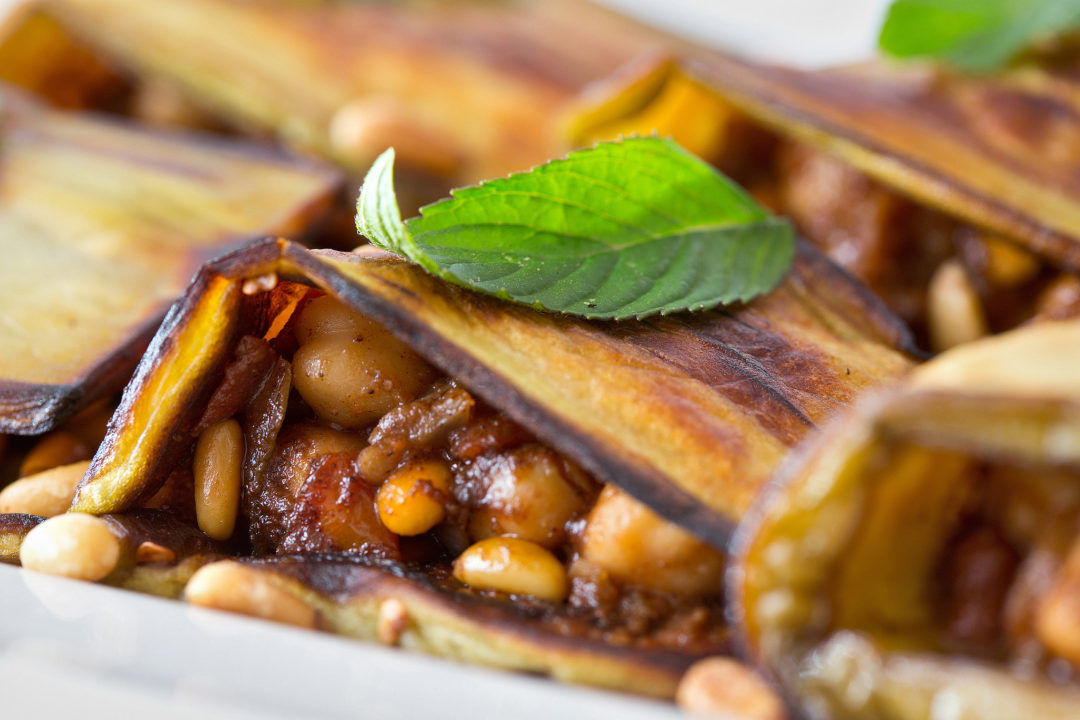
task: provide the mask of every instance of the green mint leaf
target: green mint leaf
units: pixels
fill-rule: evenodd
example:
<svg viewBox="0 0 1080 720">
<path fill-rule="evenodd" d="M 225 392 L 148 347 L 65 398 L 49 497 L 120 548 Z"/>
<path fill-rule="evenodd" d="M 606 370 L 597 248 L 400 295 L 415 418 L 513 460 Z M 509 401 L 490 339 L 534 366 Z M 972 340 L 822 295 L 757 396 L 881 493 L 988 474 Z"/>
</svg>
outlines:
<svg viewBox="0 0 1080 720">
<path fill-rule="evenodd" d="M 393 184 L 393 165 L 396 151 L 391 147 L 382 153 L 374 162 L 365 177 L 357 203 L 357 212 L 355 220 L 357 231 L 378 247 L 408 258 L 433 273 L 439 274 L 438 269 L 416 248 L 402 219 Z"/>
<path fill-rule="evenodd" d="M 1080 0 L 895 0 L 890 7 L 879 38 L 879 46 L 890 55 L 902 58 L 924 56 L 936 57 L 962 70 L 973 73 L 987 73 L 1001 68 L 1034 41 L 1046 35 L 1080 27 Z"/>
<path fill-rule="evenodd" d="M 435 274 L 468 287 L 543 308 L 594 318 L 617 319 L 706 308 L 748 299 L 773 289 L 788 271 L 794 256 L 794 231 L 787 221 L 771 216 L 738 186 L 670 140 L 647 136 L 600 144 L 522 173 L 452 192 L 452 197 L 428 206 L 402 226 L 394 204 L 385 154 L 371 169 L 358 201 L 358 228 L 379 246 L 407 256 Z M 385 220 L 392 214 L 397 224 Z"/>
</svg>

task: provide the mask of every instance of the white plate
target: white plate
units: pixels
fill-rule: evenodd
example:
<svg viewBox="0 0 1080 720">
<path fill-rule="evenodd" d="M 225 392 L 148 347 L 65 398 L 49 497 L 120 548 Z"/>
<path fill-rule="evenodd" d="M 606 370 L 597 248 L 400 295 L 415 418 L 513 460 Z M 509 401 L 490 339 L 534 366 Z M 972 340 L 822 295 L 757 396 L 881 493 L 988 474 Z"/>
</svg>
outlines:
<svg viewBox="0 0 1080 720">
<path fill-rule="evenodd" d="M 0 699 L 5 717 L 128 718 L 272 719 L 285 717 L 398 719 L 436 716 L 440 720 L 492 718 L 663 720 L 681 717 L 670 705 L 553 683 L 542 679 L 483 669 L 197 608 L 116 589 L 48 577 L 0 565 Z M 699 41 L 767 60 L 813 65 L 855 61 L 869 55 L 886 0 L 604 0 L 601 1 Z M 0 0 L 0 13 L 14 5 L 13 0 Z"/>
</svg>

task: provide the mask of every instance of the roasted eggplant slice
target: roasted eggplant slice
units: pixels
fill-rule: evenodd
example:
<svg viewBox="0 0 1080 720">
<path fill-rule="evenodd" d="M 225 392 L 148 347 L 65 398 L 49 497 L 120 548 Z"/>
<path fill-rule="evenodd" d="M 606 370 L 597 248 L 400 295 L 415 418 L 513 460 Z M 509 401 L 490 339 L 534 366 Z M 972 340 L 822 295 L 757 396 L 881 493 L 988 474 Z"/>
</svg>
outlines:
<svg viewBox="0 0 1080 720">
<path fill-rule="evenodd" d="M 242 292 L 245 279 L 270 275 L 306 281 L 386 326 L 427 360 L 604 481 L 616 483 L 664 516 L 723 548 L 732 527 L 783 455 L 818 422 L 852 401 L 863 390 L 897 376 L 908 368 L 909 339 L 903 327 L 867 292 L 808 246 L 800 247 L 795 269 L 778 291 L 736 310 L 673 316 L 632 323 L 589 323 L 565 316 L 540 313 L 459 290 L 394 259 L 369 259 L 329 251 L 309 252 L 291 243 L 266 241 L 207 266 L 169 316 L 128 389 L 112 428 L 75 500 L 74 509 L 97 513 L 127 510 L 157 490 L 170 469 L 176 438 L 190 435 L 221 371 L 248 323 L 240 309 L 256 301 Z"/>
<path fill-rule="evenodd" d="M 117 522 L 149 506 L 218 539 L 235 559 L 207 564 L 209 549 L 187 555 L 182 565 L 136 563 L 127 575 L 107 574 L 104 581 L 172 596 L 190 574 L 184 593 L 188 602 L 430 651 L 461 659 L 670 698 L 680 675 L 695 659 L 729 652 L 721 591 L 725 546 L 734 524 L 790 446 L 865 390 L 894 378 L 909 368 L 907 331 L 864 290 L 807 245 L 800 247 L 794 270 L 780 289 L 741 307 L 627 323 L 595 323 L 526 308 L 457 288 L 389 255 L 308 250 L 286 241 L 264 241 L 212 262 L 201 270 L 154 339 L 67 514 L 50 519 L 33 531 L 44 537 L 83 512 Z M 18 545 L 24 516 L 9 515 L 9 545 Z"/>
<path fill-rule="evenodd" d="M 669 134 L 731 175 L 773 210 L 791 218 L 803 234 L 875 291 L 914 328 L 921 342 L 938 351 L 986 334 L 1010 329 L 1034 317 L 1065 317 L 1078 312 L 1060 289 L 1075 286 L 1080 253 L 1080 190 L 1074 176 L 1080 152 L 1074 85 L 1054 71 L 1032 67 L 989 78 L 969 78 L 931 67 L 900 68 L 875 65 L 811 72 L 759 65 L 720 54 L 698 55 L 678 63 L 669 59 L 633 65 L 581 97 L 566 129 L 575 144 L 632 132 Z"/>
<path fill-rule="evenodd" d="M 688 74 L 721 93 L 727 102 L 770 127 L 830 153 L 886 185 L 975 225 L 1021 242 L 1038 253 L 1076 270 L 1080 267 L 1080 191 L 1075 174 L 1076 154 L 1080 149 L 1077 109 L 1069 96 L 1050 83 L 1017 85 L 1008 77 L 981 80 L 930 69 L 915 73 L 886 68 L 861 68 L 808 72 L 754 65 L 720 55 L 694 59 L 688 66 Z"/>
<path fill-rule="evenodd" d="M 1074 718 L 1080 703 L 1075 673 L 1080 661 L 1076 586 L 1080 555 L 1080 381 L 1076 359 L 1080 350 L 1080 322 L 1041 324 L 953 350 L 914 372 L 907 386 L 861 404 L 857 411 L 828 427 L 785 470 L 739 532 L 730 589 L 748 646 L 806 707 L 809 717 L 908 720 L 940 716 L 983 718 Z"/>
<path fill-rule="evenodd" d="M 336 172 L 245 145 L 140 129 L 105 119 L 50 111 L 16 93 L 3 90 L 0 202 L 0 309 L 4 351 L 0 360 L 0 433 L 35 434 L 49 430 L 87 404 L 122 387 L 165 310 L 202 262 L 253 237 L 274 232 L 300 237 L 318 221 L 339 187 Z"/>
<path fill-rule="evenodd" d="M 564 149 L 549 119 L 558 108 L 591 81 L 601 78 L 639 54 L 675 41 L 593 5 L 565 0 L 523 2 L 483 1 L 364 3 L 299 0 L 193 0 L 148 3 L 137 0 L 47 0 L 39 5 L 72 32 L 127 67 L 137 79 L 170 83 L 198 106 L 243 128 L 275 135 L 289 145 L 315 150 L 359 175 L 387 145 L 395 146 L 402 166 L 436 176 L 452 187 L 529 168 Z"/>
</svg>

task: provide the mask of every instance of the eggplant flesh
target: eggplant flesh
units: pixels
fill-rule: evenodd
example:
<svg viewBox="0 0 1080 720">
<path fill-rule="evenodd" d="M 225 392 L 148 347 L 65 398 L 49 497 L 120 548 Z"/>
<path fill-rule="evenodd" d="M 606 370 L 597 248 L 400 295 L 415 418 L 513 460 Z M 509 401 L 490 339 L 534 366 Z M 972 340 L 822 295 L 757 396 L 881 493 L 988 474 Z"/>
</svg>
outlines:
<svg viewBox="0 0 1080 720">
<path fill-rule="evenodd" d="M 303 236 L 329 205 L 339 183 L 335 171 L 245 145 L 227 145 L 197 137 L 148 131 L 105 119 L 49 110 L 13 91 L 3 90 L 0 208 L 0 251 L 3 255 L 0 288 L 5 351 L 0 362 L 0 433 L 37 434 L 52 428 L 84 406 L 121 388 L 168 305 L 180 293 L 191 274 L 209 257 L 268 232 Z"/>
<path fill-rule="evenodd" d="M 917 369 L 905 386 L 871 399 L 829 427 L 786 466 L 740 530 L 728 592 L 740 615 L 744 642 L 806 708 L 810 717 L 906 720 L 935 717 L 946 704 L 955 717 L 1073 717 L 1080 706 L 1080 687 L 1076 685 L 1075 604 L 1080 541 L 1080 393 L 1074 360 L 1080 348 L 1080 323 L 1074 321 L 1034 326 L 958 348 Z"/>
<path fill-rule="evenodd" d="M 722 551 L 736 520 L 787 449 L 864 390 L 888 381 L 909 369 L 907 331 L 872 296 L 811 248 L 800 247 L 796 268 L 779 291 L 741 307 L 634 323 L 596 323 L 540 312 L 450 286 L 395 258 L 315 251 L 282 240 L 257 243 L 205 266 L 163 323 L 131 383 L 70 509 L 120 519 L 171 496 L 170 486 L 192 482 L 176 472 L 191 463 L 191 449 L 202 430 L 226 416 L 249 417 L 240 398 L 260 397 L 264 391 L 238 390 L 222 393 L 238 348 L 270 343 L 288 357 L 297 331 L 288 318 L 322 292 L 379 323 L 486 403 L 612 489 L 602 494 L 643 499 L 654 524 L 680 524 L 717 549 L 675 526 L 663 532 L 701 545 L 694 556 L 718 558 L 666 575 L 668 582 L 684 586 L 695 567 L 705 588 L 676 603 L 673 618 L 686 617 L 691 625 L 630 631 L 588 608 L 469 588 L 453 578 L 446 560 L 411 560 L 408 551 L 353 552 L 301 543 L 293 555 L 284 541 L 275 555 L 252 558 L 241 533 L 217 554 L 177 553 L 178 564 L 136 565 L 105 582 L 175 597 L 189 575 L 214 557 L 233 556 L 316 614 L 323 629 L 363 638 L 377 636 L 381 608 L 389 598 L 403 604 L 409 621 L 395 643 L 482 663 L 550 674 L 558 678 L 670 698 L 681 672 L 698 657 L 730 651 L 719 597 Z M 263 425 L 278 433 L 284 415 L 303 411 L 302 402 Z M 351 462 L 333 455 L 313 468 L 311 478 L 334 463 Z M 192 523 L 189 509 L 173 510 L 174 521 Z M 253 432 L 248 447 L 266 444 Z M 272 398 L 282 383 L 267 381 Z M 242 525 L 255 513 L 243 511 Z"/>
</svg>

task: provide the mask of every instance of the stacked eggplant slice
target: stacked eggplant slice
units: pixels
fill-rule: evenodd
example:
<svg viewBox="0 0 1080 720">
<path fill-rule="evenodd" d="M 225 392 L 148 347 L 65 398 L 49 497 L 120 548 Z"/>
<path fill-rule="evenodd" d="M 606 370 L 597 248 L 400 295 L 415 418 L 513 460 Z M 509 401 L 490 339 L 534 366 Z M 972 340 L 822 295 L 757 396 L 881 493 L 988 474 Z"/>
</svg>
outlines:
<svg viewBox="0 0 1080 720">
<path fill-rule="evenodd" d="M 579 144 L 614 133 L 668 133 L 725 170 L 770 207 L 795 221 L 803 235 L 868 285 L 913 328 L 922 346 L 938 351 L 1036 319 L 1060 319 L 1080 315 L 1080 190 L 1076 174 L 1080 135 L 1075 68 L 1059 58 L 1034 58 L 1023 66 L 988 77 L 967 77 L 937 66 L 896 67 L 877 63 L 813 72 L 759 65 L 714 53 L 638 63 L 582 97 L 569 125 L 570 136 Z"/>
<path fill-rule="evenodd" d="M 1080 660 L 1076 581 L 1080 418 L 1080 276 L 1080 131 L 1067 55 L 1037 58 L 996 78 L 970 79 L 939 69 L 870 66 L 815 73 L 764 67 L 693 48 L 583 2 L 356 3 L 315 0 L 44 0 L 26 5 L 0 32 L 0 79 L 23 90 L 4 90 L 0 178 L 0 239 L 6 258 L 0 315 L 9 349 L 0 360 L 0 430 L 39 439 L 0 439 L 0 561 L 466 661 L 684 702 L 768 720 L 783 718 L 1070 717 L 1080 706 L 1072 675 Z M 357 178 L 387 145 L 396 147 L 405 206 L 421 204 L 455 186 L 516 171 L 598 139 L 653 131 L 672 136 L 796 222 L 802 234 L 793 269 L 773 293 L 723 309 L 612 323 L 547 313 L 454 287 L 381 250 L 311 250 L 303 244 L 340 242 L 340 178 Z M 254 148 L 270 140 L 317 161 Z M 771 688 L 728 658 L 759 664 Z M 117 408 L 109 400 L 142 356 Z M 921 346 L 946 353 L 920 368 Z"/>
<path fill-rule="evenodd" d="M 1045 323 L 958 348 L 919 368 L 901 389 L 864 403 L 805 447 L 740 532 L 731 589 L 746 644 L 785 682 L 813 718 L 933 718 L 946 711 L 963 718 L 1075 717 L 1080 699 L 1074 676 L 1078 657 L 1078 483 L 1080 479 L 1080 322 Z"/>
</svg>

